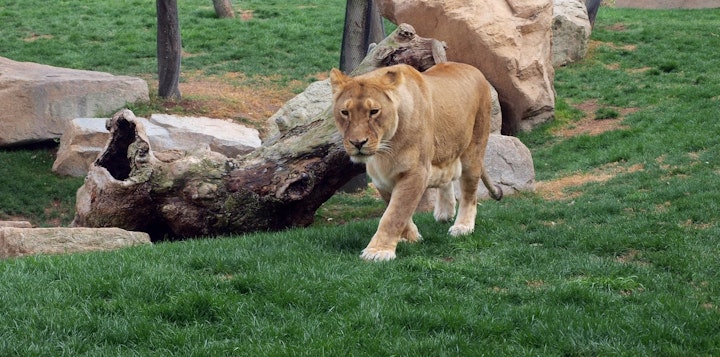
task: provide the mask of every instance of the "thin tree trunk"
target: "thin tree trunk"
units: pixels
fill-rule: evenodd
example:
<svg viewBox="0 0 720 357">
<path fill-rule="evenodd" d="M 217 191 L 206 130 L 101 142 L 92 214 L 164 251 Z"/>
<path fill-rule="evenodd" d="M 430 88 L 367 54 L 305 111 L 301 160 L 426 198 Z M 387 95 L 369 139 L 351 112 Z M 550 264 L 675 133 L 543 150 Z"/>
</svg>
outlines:
<svg viewBox="0 0 720 357">
<path fill-rule="evenodd" d="M 207 152 L 180 155 L 153 151 L 143 127 L 127 109 L 118 112 L 108 121 L 111 137 L 103 152 L 91 167 L 84 184 L 77 192 L 75 226 L 98 227 L 119 227 L 124 229 L 148 232 L 153 240 L 243 233 L 252 231 L 275 230 L 312 224 L 316 209 L 340 187 L 363 170 L 364 166 L 352 164 L 344 151 L 331 114 L 330 107 L 308 124 L 294 128 L 245 156 L 231 159 L 217 153 Z M 356 75 L 397 63 L 408 63 L 423 71 L 436 63 L 434 58 L 444 58 L 444 49 L 439 41 L 417 37 L 412 26 L 401 24 L 394 32 L 374 48 L 357 67 L 352 74 Z"/>
<path fill-rule="evenodd" d="M 156 0 L 157 12 L 157 49 L 158 71 L 159 84 L 158 91 L 158 96 L 162 98 L 168 98 L 179 99 L 181 95 L 179 88 L 179 82 L 181 58 L 181 39 L 178 16 L 177 4 L 176 0 Z"/>
<path fill-rule="evenodd" d="M 367 53 L 371 43 L 379 43 L 385 36 L 384 28 L 379 9 L 374 0 L 347 0 L 346 7 L 346 11 L 343 35 L 339 68 L 344 72 L 349 73 L 359 65 Z M 352 179 L 339 190 L 342 192 L 356 192 L 361 191 L 367 187 L 367 175 L 363 173 Z"/>
<path fill-rule="evenodd" d="M 214 9 L 218 18 L 234 18 L 235 14 L 230 0 L 213 0 Z"/>
</svg>

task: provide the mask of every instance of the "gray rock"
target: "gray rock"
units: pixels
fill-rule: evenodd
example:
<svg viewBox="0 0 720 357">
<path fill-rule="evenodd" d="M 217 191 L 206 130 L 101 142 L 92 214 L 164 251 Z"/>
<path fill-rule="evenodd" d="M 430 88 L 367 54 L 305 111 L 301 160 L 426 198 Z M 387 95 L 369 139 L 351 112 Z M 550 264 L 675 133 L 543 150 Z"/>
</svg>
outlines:
<svg viewBox="0 0 720 357">
<path fill-rule="evenodd" d="M 258 131 L 232 121 L 202 117 L 184 117 L 162 114 L 152 114 L 149 121 L 151 125 L 145 127 L 150 143 L 154 150 L 178 150 L 190 152 L 205 149 L 220 153 L 230 158 L 250 152 L 261 145 Z M 167 137 L 163 131 L 167 131 Z"/>
<path fill-rule="evenodd" d="M 331 87 L 328 79 L 325 80 L 313 82 L 301 93 L 288 101 L 275 113 L 268 119 L 268 137 L 272 137 L 286 132 L 295 127 L 307 124 L 330 107 L 332 99 Z"/>
<path fill-rule="evenodd" d="M 0 147 L 51 140 L 60 138 L 70 120 L 80 117 L 90 117 L 114 111 L 130 102 L 149 100 L 147 83 L 139 78 L 124 76 L 117 76 L 107 73 L 60 68 L 33 63 L 14 61 L 0 57 L 0 122 Z"/>
<path fill-rule="evenodd" d="M 148 233 L 127 231 L 119 228 L 16 228 L 0 227 L 0 259 L 38 254 L 57 254 L 111 250 L 135 245 L 151 243 Z"/>
<path fill-rule="evenodd" d="M 520 192 L 535 192 L 535 177 L 534 166 L 532 156 L 528 148 L 516 137 L 491 134 L 489 138 L 488 146 L 486 150 L 485 161 L 486 168 L 490 176 L 503 190 L 504 195 L 509 195 Z M 479 198 L 489 198 L 489 193 L 481 182 L 477 193 Z"/>
<path fill-rule="evenodd" d="M 79 118 L 71 121 L 61 138 L 56 158 L 53 164 L 52 171 L 58 174 L 63 175 L 77 177 L 85 176 L 91 163 L 98 157 L 109 138 L 109 133 L 105 127 L 105 119 L 101 118 Z"/>
<path fill-rule="evenodd" d="M 580 60 L 587 54 L 589 38 L 591 34 L 592 29 L 586 8 L 583 0 L 554 0 L 552 49 L 553 55 L 553 66 L 557 67 Z"/>
</svg>

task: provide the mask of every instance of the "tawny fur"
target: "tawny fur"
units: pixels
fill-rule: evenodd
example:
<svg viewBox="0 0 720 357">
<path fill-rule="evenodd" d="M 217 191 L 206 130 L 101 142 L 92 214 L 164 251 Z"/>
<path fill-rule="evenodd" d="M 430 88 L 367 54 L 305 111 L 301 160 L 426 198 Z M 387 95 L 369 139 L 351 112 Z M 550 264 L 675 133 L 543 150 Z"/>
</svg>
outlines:
<svg viewBox="0 0 720 357">
<path fill-rule="evenodd" d="M 491 180 L 484 169 L 483 160 L 490 130 L 491 110 L 490 86 L 481 72 L 470 65 L 449 62 L 437 64 L 422 74 L 408 65 L 398 65 L 379 69 L 357 77 L 348 77 L 335 68 L 331 72 L 335 123 L 343 138 L 343 144 L 352 161 L 365 163 L 368 174 L 388 206 L 381 219 L 377 231 L 361 255 L 365 260 L 389 260 L 395 258 L 396 244 L 401 240 L 415 242 L 421 238 L 412 216 L 426 187 L 438 187 L 439 195 L 434 213 L 436 220 L 451 220 L 455 213 L 456 202 L 452 186 L 452 180 L 460 180 L 461 200 L 455 221 L 448 232 L 453 236 L 467 235 L 474 230 L 477 202 L 476 190 L 481 178 L 495 200 L 502 198 L 502 192 Z"/>
</svg>

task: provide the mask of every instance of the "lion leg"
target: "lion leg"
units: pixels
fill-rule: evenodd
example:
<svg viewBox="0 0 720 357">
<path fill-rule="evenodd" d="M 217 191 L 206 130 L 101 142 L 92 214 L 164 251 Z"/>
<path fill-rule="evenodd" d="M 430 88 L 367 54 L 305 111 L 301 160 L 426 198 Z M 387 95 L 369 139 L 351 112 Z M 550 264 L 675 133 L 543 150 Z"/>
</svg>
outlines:
<svg viewBox="0 0 720 357">
<path fill-rule="evenodd" d="M 469 234 L 474 231 L 475 220 L 477 211 L 477 198 L 475 190 L 471 190 L 469 186 L 474 185 L 470 182 L 464 183 L 467 180 L 461 180 L 461 186 L 462 196 L 459 207 L 457 216 L 453 226 L 450 227 L 449 232 L 450 236 L 460 236 Z M 476 190 L 479 180 L 476 180 L 474 184 Z"/>
<path fill-rule="evenodd" d="M 377 230 L 366 248 L 362 251 L 361 258 L 366 260 L 375 261 L 393 260 L 396 256 L 395 252 L 398 243 L 404 235 L 407 241 L 416 241 L 421 238 L 412 220 L 412 216 L 421 198 L 424 187 L 425 178 L 422 174 L 408 173 L 401 181 L 397 182 L 391 194 L 387 192 L 380 193 L 389 204 L 380 220 Z"/>
<path fill-rule="evenodd" d="M 413 243 L 420 241 L 422 237 L 417 227 L 414 223 L 411 216 L 407 224 L 401 235 L 401 240 Z M 391 199 L 391 193 L 383 190 L 377 189 L 383 199 L 388 206 Z"/>
<path fill-rule="evenodd" d="M 475 221 L 477 210 L 477 190 L 483 168 L 481 163 L 476 162 L 472 163 L 479 155 L 464 155 L 462 159 L 462 173 L 460 179 L 461 198 L 457 216 L 453 226 L 450 227 L 449 234 L 456 237 L 469 234 L 474 231 Z"/>
<path fill-rule="evenodd" d="M 434 209 L 434 219 L 439 222 L 443 221 L 446 222 L 452 220 L 456 212 L 456 200 L 452 180 L 445 185 L 438 187 L 438 194 Z"/>
</svg>

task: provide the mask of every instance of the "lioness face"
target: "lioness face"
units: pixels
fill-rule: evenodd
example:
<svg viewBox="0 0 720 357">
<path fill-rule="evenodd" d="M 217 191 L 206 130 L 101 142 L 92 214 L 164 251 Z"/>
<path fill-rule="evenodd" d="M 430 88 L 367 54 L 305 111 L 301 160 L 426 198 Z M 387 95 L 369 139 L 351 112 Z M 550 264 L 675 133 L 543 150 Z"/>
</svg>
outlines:
<svg viewBox="0 0 720 357">
<path fill-rule="evenodd" d="M 353 162 L 364 163 L 374 155 L 390 149 L 389 142 L 397 128 L 397 116 L 395 108 L 390 98 L 384 89 L 388 84 L 381 79 L 369 78 L 355 79 L 345 76 L 340 72 L 334 70 L 331 74 L 331 82 L 333 87 L 334 99 L 333 112 L 336 126 L 343 138 L 343 146 Z"/>
</svg>

